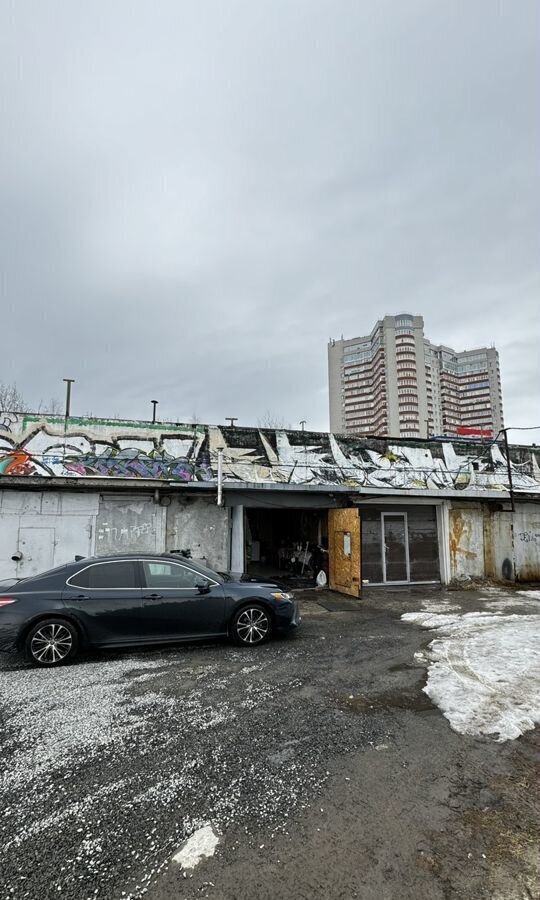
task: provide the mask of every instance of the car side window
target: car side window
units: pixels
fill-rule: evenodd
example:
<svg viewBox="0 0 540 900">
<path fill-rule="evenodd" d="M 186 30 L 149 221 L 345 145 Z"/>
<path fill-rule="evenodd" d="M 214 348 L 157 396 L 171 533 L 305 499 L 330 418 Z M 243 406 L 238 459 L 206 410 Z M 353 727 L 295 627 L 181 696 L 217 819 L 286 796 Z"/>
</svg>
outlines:
<svg viewBox="0 0 540 900">
<path fill-rule="evenodd" d="M 93 564 L 70 578 L 70 585 L 92 589 L 127 589 L 139 587 L 135 562 L 130 560 Z"/>
<path fill-rule="evenodd" d="M 199 582 L 206 580 L 201 574 L 179 564 L 146 561 L 143 564 L 147 588 L 172 589 L 180 589 L 195 588 Z"/>
</svg>

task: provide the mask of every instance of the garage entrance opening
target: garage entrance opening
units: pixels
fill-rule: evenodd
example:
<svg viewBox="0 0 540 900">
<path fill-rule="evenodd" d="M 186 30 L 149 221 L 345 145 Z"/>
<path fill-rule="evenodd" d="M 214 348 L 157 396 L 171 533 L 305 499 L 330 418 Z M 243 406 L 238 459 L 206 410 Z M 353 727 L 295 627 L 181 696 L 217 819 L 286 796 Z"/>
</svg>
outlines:
<svg viewBox="0 0 540 900">
<path fill-rule="evenodd" d="M 244 529 L 244 549 L 247 573 L 253 577 L 278 579 L 293 588 L 315 586 L 318 574 L 323 571 L 326 577 L 325 583 L 330 589 L 356 597 L 360 597 L 361 575 L 360 513 L 356 507 L 322 509 L 284 508 L 249 508 L 245 510 Z"/>
<path fill-rule="evenodd" d="M 244 527 L 246 571 L 254 577 L 277 578 L 298 586 L 315 586 L 317 573 L 323 568 L 328 579 L 329 558 L 328 547 L 328 509 L 250 508 L 245 511 Z"/>
</svg>

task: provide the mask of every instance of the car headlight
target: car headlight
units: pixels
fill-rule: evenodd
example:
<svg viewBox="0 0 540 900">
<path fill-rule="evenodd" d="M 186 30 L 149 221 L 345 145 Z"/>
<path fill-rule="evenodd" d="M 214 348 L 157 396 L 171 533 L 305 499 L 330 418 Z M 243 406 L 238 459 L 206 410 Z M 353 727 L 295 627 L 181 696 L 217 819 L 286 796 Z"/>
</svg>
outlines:
<svg viewBox="0 0 540 900">
<path fill-rule="evenodd" d="M 274 598 L 278 600 L 291 600 L 293 599 L 293 595 L 289 593 L 279 592 L 272 592 L 271 595 Z"/>
</svg>

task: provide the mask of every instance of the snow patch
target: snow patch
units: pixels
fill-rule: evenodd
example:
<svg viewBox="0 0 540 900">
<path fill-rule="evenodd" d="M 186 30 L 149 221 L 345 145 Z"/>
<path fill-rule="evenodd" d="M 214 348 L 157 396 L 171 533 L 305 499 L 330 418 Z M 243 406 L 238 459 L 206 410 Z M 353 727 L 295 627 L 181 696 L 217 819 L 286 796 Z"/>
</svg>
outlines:
<svg viewBox="0 0 540 900">
<path fill-rule="evenodd" d="M 443 613 L 447 613 L 461 610 L 460 604 L 454 604 L 447 600 L 433 601 L 422 601 L 422 607 L 425 612 Z"/>
<path fill-rule="evenodd" d="M 540 616 L 481 612 L 475 612 L 462 615 L 441 615 L 420 612 L 401 615 L 404 621 L 434 630 L 437 635 L 423 655 L 429 665 L 427 683 L 424 690 L 449 721 L 453 729 L 463 734 L 492 737 L 500 741 L 515 739 L 540 722 Z"/>
<path fill-rule="evenodd" d="M 533 592 L 518 592 L 519 596 L 509 596 L 496 600 L 489 601 L 485 605 L 486 609 L 493 610 L 506 610 L 513 607 L 528 608 L 532 611 L 534 609 L 540 613 L 540 605 L 538 601 L 540 598 L 540 592 L 538 592 L 538 599 L 526 597 L 528 593 L 535 593 Z"/>
<path fill-rule="evenodd" d="M 523 591 L 517 591 L 516 593 L 529 599 L 534 600 L 540 600 L 540 591 L 534 590 L 527 590 Z"/>
<path fill-rule="evenodd" d="M 214 831 L 210 824 L 207 824 L 200 828 L 185 841 L 178 852 L 173 857 L 173 861 L 178 863 L 185 869 L 193 869 L 200 863 L 202 859 L 213 856 L 216 848 L 219 842 L 219 838 Z"/>
</svg>

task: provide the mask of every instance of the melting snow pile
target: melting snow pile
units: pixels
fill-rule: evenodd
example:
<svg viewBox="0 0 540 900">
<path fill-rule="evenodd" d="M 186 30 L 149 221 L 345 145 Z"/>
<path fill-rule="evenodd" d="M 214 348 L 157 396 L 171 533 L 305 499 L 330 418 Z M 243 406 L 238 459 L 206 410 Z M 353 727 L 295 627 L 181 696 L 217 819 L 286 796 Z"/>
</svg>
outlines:
<svg viewBox="0 0 540 900">
<path fill-rule="evenodd" d="M 424 690 L 448 719 L 453 729 L 461 733 L 477 736 L 490 736 L 502 741 L 517 738 L 540 722 L 540 615 L 522 615 L 485 612 L 460 614 L 438 614 L 421 612 L 403 614 L 402 620 L 435 630 L 436 636 L 425 653 L 419 655 L 429 662 L 427 683 Z"/>
</svg>

